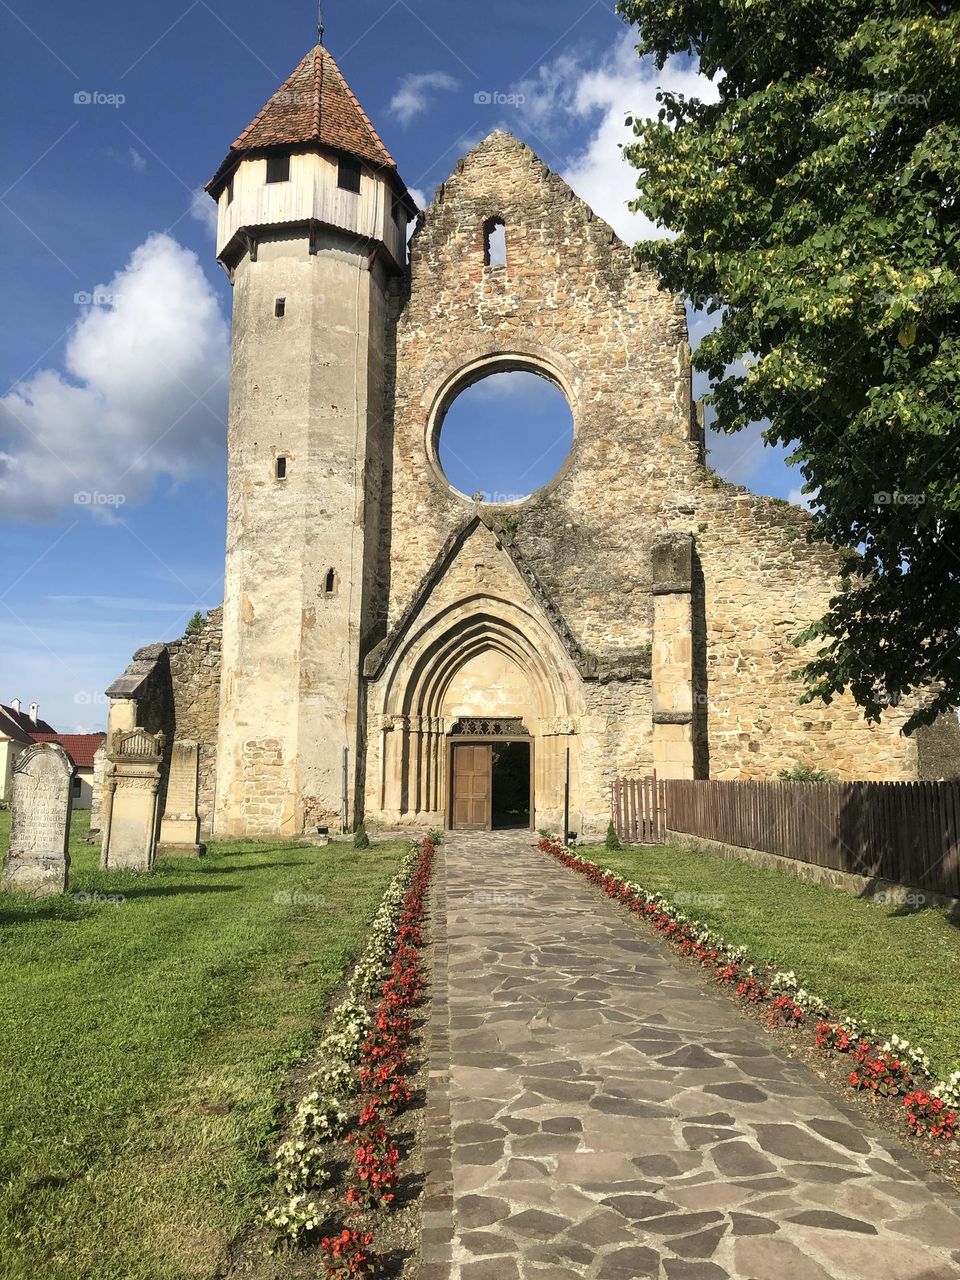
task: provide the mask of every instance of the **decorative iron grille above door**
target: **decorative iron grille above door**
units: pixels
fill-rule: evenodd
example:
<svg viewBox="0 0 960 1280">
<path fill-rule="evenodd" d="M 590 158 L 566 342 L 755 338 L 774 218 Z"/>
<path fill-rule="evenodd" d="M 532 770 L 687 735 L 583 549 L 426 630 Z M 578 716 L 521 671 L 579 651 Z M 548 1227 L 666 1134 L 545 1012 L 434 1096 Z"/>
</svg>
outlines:
<svg viewBox="0 0 960 1280">
<path fill-rule="evenodd" d="M 482 737 L 507 737 L 530 736 L 529 731 L 520 717 L 490 718 L 469 717 L 457 720 L 451 731 L 452 735 Z"/>
</svg>

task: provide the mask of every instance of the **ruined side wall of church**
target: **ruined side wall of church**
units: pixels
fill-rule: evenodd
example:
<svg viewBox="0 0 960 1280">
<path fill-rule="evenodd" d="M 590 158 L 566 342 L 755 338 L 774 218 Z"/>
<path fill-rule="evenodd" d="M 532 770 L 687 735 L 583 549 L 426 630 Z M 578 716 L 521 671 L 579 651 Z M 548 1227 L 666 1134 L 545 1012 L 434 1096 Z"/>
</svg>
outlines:
<svg viewBox="0 0 960 1280">
<path fill-rule="evenodd" d="M 917 740 L 903 737 L 900 731 L 915 703 L 910 701 L 888 711 L 879 725 L 869 725 L 849 695 L 827 705 L 819 701 L 799 706 L 803 684 L 794 674 L 814 648 L 797 648 L 792 639 L 822 614 L 840 587 L 836 554 L 827 547 L 805 541 L 810 518 L 802 509 L 719 482 L 702 485 L 696 505 L 695 543 L 702 579 L 705 643 L 695 661 L 696 699 L 708 727 L 709 775 L 714 778 L 770 778 L 798 763 L 833 770 L 843 779 L 906 780 L 918 777 Z"/>
<path fill-rule="evenodd" d="M 203 834 L 209 834 L 215 793 L 221 650 L 222 646 L 222 607 L 210 611 L 197 629 L 186 633 L 179 639 L 140 648 L 126 672 L 107 690 L 111 699 L 110 728 L 128 730 L 138 725 L 151 733 L 163 732 L 165 739 L 165 760 L 161 778 L 160 802 L 162 811 L 172 744 L 176 740 L 196 740 L 199 745 L 198 809 Z"/>
<path fill-rule="evenodd" d="M 219 710 L 220 668 L 222 641 L 222 608 L 216 608 L 207 614 L 202 626 L 166 646 L 169 654 L 171 687 L 174 707 L 175 736 L 179 739 L 196 740 L 199 745 L 198 810 L 203 834 L 209 833 L 212 820 L 216 773 L 216 751 Z"/>
</svg>

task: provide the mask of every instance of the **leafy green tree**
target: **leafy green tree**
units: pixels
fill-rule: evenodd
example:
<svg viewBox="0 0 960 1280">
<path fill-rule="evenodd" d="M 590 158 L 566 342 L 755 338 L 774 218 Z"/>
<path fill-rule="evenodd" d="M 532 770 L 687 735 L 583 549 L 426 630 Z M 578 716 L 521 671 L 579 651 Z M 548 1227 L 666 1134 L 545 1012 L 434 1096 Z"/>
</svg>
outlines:
<svg viewBox="0 0 960 1280">
<path fill-rule="evenodd" d="M 613 821 L 611 820 L 608 825 L 605 840 L 605 845 L 606 849 L 612 851 L 621 850 L 623 847 L 617 832 Z"/>
<path fill-rule="evenodd" d="M 817 642 L 805 669 L 805 702 L 850 689 L 870 720 L 902 693 L 923 688 L 925 708 L 909 717 L 908 731 L 960 701 L 960 241 L 957 204 L 960 175 L 960 13 L 956 5 L 888 0 L 619 0 L 618 10 L 639 29 L 638 53 L 653 54 L 659 67 L 672 54 L 694 54 L 720 93 L 716 103 L 661 92 L 659 119 L 636 122 L 626 157 L 639 171 L 637 209 L 679 233 L 676 238 L 637 244 L 636 259 L 657 269 L 664 285 L 721 317 L 696 350 L 695 366 L 710 375 L 718 428 L 730 432 L 767 420 L 766 441 L 787 444 L 816 505 L 809 538 L 861 552 L 841 557 L 842 588 L 799 640 Z"/>
<path fill-rule="evenodd" d="M 187 624 L 186 631 L 189 635 L 202 629 L 205 620 L 204 616 L 200 611 L 196 611 Z"/>
</svg>

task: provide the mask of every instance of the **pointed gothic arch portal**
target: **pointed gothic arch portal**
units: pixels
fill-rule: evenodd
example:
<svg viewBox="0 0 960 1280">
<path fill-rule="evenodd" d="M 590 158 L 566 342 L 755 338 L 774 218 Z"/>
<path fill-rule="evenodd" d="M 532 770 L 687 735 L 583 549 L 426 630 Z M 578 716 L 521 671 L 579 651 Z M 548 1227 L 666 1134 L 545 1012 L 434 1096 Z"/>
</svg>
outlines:
<svg viewBox="0 0 960 1280">
<path fill-rule="evenodd" d="M 383 676 L 379 802 L 384 821 L 428 821 L 456 829 L 485 830 L 511 826 L 555 825 L 562 810 L 565 754 L 569 745 L 578 759 L 572 726 L 582 712 L 577 672 L 552 630 L 529 608 L 481 594 L 455 603 L 418 627 L 401 646 Z"/>
</svg>

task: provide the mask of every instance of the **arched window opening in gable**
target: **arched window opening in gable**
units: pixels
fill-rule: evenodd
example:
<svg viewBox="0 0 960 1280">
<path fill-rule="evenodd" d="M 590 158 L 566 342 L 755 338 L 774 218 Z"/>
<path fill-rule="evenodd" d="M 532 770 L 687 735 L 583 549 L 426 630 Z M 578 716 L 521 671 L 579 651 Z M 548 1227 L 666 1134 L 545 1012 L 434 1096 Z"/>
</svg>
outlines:
<svg viewBox="0 0 960 1280">
<path fill-rule="evenodd" d="M 484 263 L 488 266 L 506 266 L 506 244 L 505 223 L 502 218 L 495 217 L 487 220 L 484 226 Z"/>
</svg>

